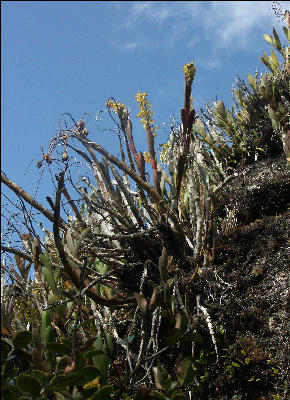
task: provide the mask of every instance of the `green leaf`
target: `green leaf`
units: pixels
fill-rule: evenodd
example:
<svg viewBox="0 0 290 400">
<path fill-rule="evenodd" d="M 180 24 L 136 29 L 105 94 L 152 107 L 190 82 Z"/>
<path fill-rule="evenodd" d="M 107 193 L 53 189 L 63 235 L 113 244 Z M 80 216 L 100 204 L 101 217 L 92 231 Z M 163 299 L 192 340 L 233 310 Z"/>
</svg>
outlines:
<svg viewBox="0 0 290 400">
<path fill-rule="evenodd" d="M 232 375 L 233 373 L 233 369 L 231 365 L 228 365 L 226 368 L 228 372 Z"/>
<path fill-rule="evenodd" d="M 101 376 L 106 377 L 108 372 L 108 368 L 110 363 L 110 358 L 105 354 L 101 355 L 98 355 L 93 358 L 93 362 L 95 366 L 99 371 L 100 372 Z"/>
<path fill-rule="evenodd" d="M 268 113 L 271 120 L 277 120 L 277 117 L 274 111 L 270 105 L 268 105 Z"/>
<path fill-rule="evenodd" d="M 21 394 L 21 392 L 18 386 L 13 384 L 10 384 L 6 386 L 3 385 L 3 381 L 2 380 L 1 393 L 1 399 L 7 400 L 11 400 L 18 399 Z"/>
<path fill-rule="evenodd" d="M 204 124 L 200 118 L 198 118 L 195 122 L 193 126 L 193 131 L 195 134 L 199 134 L 203 137 L 207 136 L 206 135 L 206 129 Z"/>
<path fill-rule="evenodd" d="M 102 274 L 103 274 L 107 273 L 109 269 L 107 265 L 101 262 L 100 260 L 96 259 L 95 260 L 93 264 L 94 268 L 99 272 Z"/>
<path fill-rule="evenodd" d="M 255 80 L 254 77 L 250 74 L 248 74 L 248 77 L 250 85 L 255 89 L 257 89 L 257 85 Z"/>
<path fill-rule="evenodd" d="M 62 394 L 58 392 L 53 393 L 55 394 L 56 400 L 65 400 L 68 398 L 66 397 Z"/>
<path fill-rule="evenodd" d="M 159 400 L 169 400 L 169 398 L 162 393 L 156 390 L 153 390 L 151 393 L 153 397 L 154 395 L 154 399 Z"/>
<path fill-rule="evenodd" d="M 69 340 L 65 338 L 62 338 L 61 341 L 61 343 L 65 345 L 69 348 L 72 349 L 72 342 Z"/>
<path fill-rule="evenodd" d="M 242 349 L 241 352 L 242 355 L 246 356 L 246 354 L 245 350 Z"/>
<path fill-rule="evenodd" d="M 167 371 L 164 367 L 158 366 L 160 367 L 153 367 L 153 371 L 155 379 L 155 384 L 156 388 L 165 390 L 166 391 L 171 390 L 169 389 L 173 386 L 172 385 L 171 377 Z"/>
<path fill-rule="evenodd" d="M 47 250 L 45 250 L 43 254 L 40 254 L 39 259 L 41 264 L 46 267 L 50 269 L 52 268 L 49 257 Z"/>
<path fill-rule="evenodd" d="M 50 343 L 54 342 L 55 338 L 54 330 L 52 326 L 49 326 L 46 328 L 44 341 L 46 345 Z"/>
<path fill-rule="evenodd" d="M 275 44 L 278 51 L 280 51 L 282 48 L 282 46 L 278 35 L 274 27 L 273 28 L 273 33 L 275 41 Z"/>
<path fill-rule="evenodd" d="M 167 250 L 164 246 L 162 250 L 162 254 L 159 258 L 159 269 L 161 278 L 163 282 L 167 281 L 168 277 L 168 257 Z"/>
<path fill-rule="evenodd" d="M 35 397 L 39 395 L 41 390 L 41 386 L 38 380 L 34 377 L 30 375 L 26 374 L 20 374 L 16 379 L 17 386 L 21 389 L 20 390 L 26 393 L 30 393 L 31 395 Z"/>
<path fill-rule="evenodd" d="M 276 55 L 272 49 L 271 52 L 271 58 L 274 65 L 279 68 L 279 62 Z"/>
<path fill-rule="evenodd" d="M 112 355 L 113 351 L 113 344 L 112 335 L 110 333 L 106 333 L 106 337 L 104 343 L 104 349 L 108 350 L 109 354 Z"/>
<path fill-rule="evenodd" d="M 236 368 L 240 368 L 240 365 L 238 363 L 232 362 L 232 366 L 234 366 Z"/>
<path fill-rule="evenodd" d="M 44 371 L 40 370 L 32 370 L 31 372 L 32 374 L 38 381 L 45 382 L 47 375 Z"/>
<path fill-rule="evenodd" d="M 263 57 L 259 57 L 259 58 L 267 67 L 268 68 L 269 68 L 271 72 L 272 70 L 272 68 L 271 68 L 267 59 Z"/>
<path fill-rule="evenodd" d="M 103 345 L 103 340 L 101 336 L 98 336 L 94 343 L 94 347 L 95 349 L 100 351 L 100 353 L 95 355 L 93 358 L 93 362 L 95 367 L 98 368 L 99 371 L 102 376 L 105 377 L 107 376 L 108 368 L 110 363 L 110 359 L 103 349 L 104 343 Z"/>
<path fill-rule="evenodd" d="M 14 368 L 14 363 L 13 358 L 14 360 L 15 356 L 11 356 L 5 363 L 1 370 L 1 375 L 2 383 L 10 379 L 8 378 L 13 378 L 17 376 L 18 374 L 19 368 Z"/>
<path fill-rule="evenodd" d="M 273 39 L 272 37 L 267 34 L 264 34 L 263 36 L 265 41 L 272 45 Z"/>
<path fill-rule="evenodd" d="M 26 347 L 32 340 L 32 333 L 29 331 L 21 331 L 17 333 L 13 340 L 14 347 L 18 349 L 20 349 Z"/>
<path fill-rule="evenodd" d="M 93 380 L 98 377 L 100 376 L 99 371 L 96 367 L 90 366 L 88 366 L 83 368 L 77 373 L 84 378 L 85 384 L 92 381 Z"/>
<path fill-rule="evenodd" d="M 278 130 L 280 127 L 280 123 L 277 119 L 277 117 L 274 111 L 270 105 L 268 105 L 268 113 L 271 120 L 271 123 L 274 130 Z"/>
<path fill-rule="evenodd" d="M 109 300 L 113 298 L 114 296 L 114 292 L 111 287 L 107 286 L 104 286 L 104 294 Z"/>
<path fill-rule="evenodd" d="M 90 359 L 95 356 L 98 355 L 104 354 L 106 353 L 102 350 L 90 350 L 83 355 L 84 359 Z"/>
<path fill-rule="evenodd" d="M 79 386 L 84 385 L 85 381 L 84 377 L 77 373 L 71 373 L 67 375 L 61 374 L 56 376 L 51 380 L 50 385 L 50 389 L 52 390 L 61 391 L 63 390 L 67 387 L 72 385 Z"/>
<path fill-rule="evenodd" d="M 6 360 L 9 353 L 10 349 L 11 348 L 13 347 L 13 343 L 9 339 L 2 337 L 1 338 L 1 359 L 3 363 L 5 359 Z"/>
<path fill-rule="evenodd" d="M 46 349 L 53 353 L 55 355 L 56 353 L 64 355 L 70 355 L 71 353 L 71 349 L 65 345 L 61 343 L 48 342 L 46 346 Z"/>
<path fill-rule="evenodd" d="M 58 296 L 58 291 L 56 283 L 51 269 L 46 267 L 43 267 L 42 270 L 43 275 L 46 282 L 49 286 L 53 293 L 54 294 Z"/>
<path fill-rule="evenodd" d="M 289 29 L 285 26 L 283 26 L 283 30 L 287 40 L 289 41 L 290 40 L 289 35 Z"/>
<path fill-rule="evenodd" d="M 83 356 L 82 352 L 78 351 L 75 351 L 75 364 L 76 362 L 75 372 L 76 370 L 78 371 L 83 369 L 85 364 L 85 360 Z"/>
<path fill-rule="evenodd" d="M 111 396 L 114 392 L 113 386 L 111 385 L 107 385 L 102 387 L 92 396 L 91 396 L 89 400 L 110 400 L 111 398 Z"/>
<path fill-rule="evenodd" d="M 71 229 L 68 229 L 66 235 L 66 240 L 69 252 L 75 257 L 77 257 L 78 254 L 77 247 L 74 242 L 72 238 L 72 233 Z"/>
<path fill-rule="evenodd" d="M 69 262 L 69 263 L 71 266 L 73 270 L 77 270 L 79 267 L 74 261 L 70 259 Z"/>
<path fill-rule="evenodd" d="M 93 345 L 96 350 L 102 350 L 103 346 L 103 341 L 101 335 L 99 335 L 96 339 L 94 343 L 94 345 Z"/>
<path fill-rule="evenodd" d="M 187 400 L 187 399 L 183 394 L 179 393 L 173 393 L 170 398 L 170 400 Z"/>
<path fill-rule="evenodd" d="M 169 289 L 173 284 L 174 282 L 174 280 L 175 279 L 171 278 L 167 280 L 166 285 Z"/>
<path fill-rule="evenodd" d="M 1 399 L 4 400 L 16 400 L 17 393 L 12 389 L 12 385 L 8 385 L 6 386 L 2 386 L 1 389 Z M 18 393 L 19 395 L 19 391 L 18 387 L 14 386 L 17 388 Z"/>
<path fill-rule="evenodd" d="M 215 111 L 218 115 L 216 116 L 222 120 L 226 120 L 227 116 L 227 111 L 225 107 L 224 102 L 222 100 L 218 100 L 218 101 L 214 103 Z"/>
<path fill-rule="evenodd" d="M 192 382 L 196 374 L 192 367 L 192 360 L 189 356 L 188 358 L 185 358 L 178 367 L 177 372 L 178 376 L 178 380 L 181 385 L 187 385 Z"/>
<path fill-rule="evenodd" d="M 250 363 L 250 359 L 249 358 L 245 358 L 245 360 L 244 360 L 246 365 L 248 365 Z"/>
</svg>

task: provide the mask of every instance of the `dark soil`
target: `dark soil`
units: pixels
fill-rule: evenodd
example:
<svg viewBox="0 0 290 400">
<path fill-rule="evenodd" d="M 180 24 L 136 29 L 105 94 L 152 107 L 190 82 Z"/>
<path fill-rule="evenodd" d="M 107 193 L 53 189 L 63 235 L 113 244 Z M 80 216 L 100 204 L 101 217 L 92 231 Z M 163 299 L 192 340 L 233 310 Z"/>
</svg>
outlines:
<svg viewBox="0 0 290 400">
<path fill-rule="evenodd" d="M 284 157 L 277 158 L 262 160 L 241 170 L 239 177 L 229 183 L 219 195 L 219 214 L 224 217 L 227 209 L 232 211 L 233 218 L 218 239 L 214 259 L 211 265 L 202 269 L 196 278 L 191 290 L 191 304 L 196 305 L 196 296 L 200 295 L 200 304 L 206 307 L 215 328 L 217 345 L 219 350 L 219 359 L 213 356 L 207 366 L 209 377 L 202 386 L 198 399 L 215 400 L 235 399 L 240 400 L 290 399 L 287 381 L 289 373 L 289 330 L 287 318 L 289 314 L 289 290 L 288 286 L 289 254 L 289 209 L 290 179 L 289 168 Z"/>
</svg>

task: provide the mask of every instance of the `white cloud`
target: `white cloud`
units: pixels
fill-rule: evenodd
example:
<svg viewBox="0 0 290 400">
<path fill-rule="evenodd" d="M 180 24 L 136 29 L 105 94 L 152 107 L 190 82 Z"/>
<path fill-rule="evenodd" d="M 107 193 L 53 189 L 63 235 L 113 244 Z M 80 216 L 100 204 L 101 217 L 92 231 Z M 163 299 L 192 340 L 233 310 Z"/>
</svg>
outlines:
<svg viewBox="0 0 290 400">
<path fill-rule="evenodd" d="M 148 23 L 158 24 L 158 26 L 166 25 L 166 38 L 162 44 L 172 45 L 181 39 L 185 39 L 190 32 L 198 30 L 199 36 L 209 41 L 213 41 L 213 45 L 217 48 L 245 48 L 251 40 L 251 35 L 255 29 L 277 24 L 279 22 L 272 9 L 272 2 L 266 1 L 214 1 L 208 2 L 186 1 L 173 2 L 163 1 L 137 1 L 133 2 L 126 2 L 127 8 L 127 18 L 123 27 L 133 30 L 138 30 L 142 29 L 142 24 L 148 26 Z M 290 7 L 290 1 L 281 1 L 280 4 L 284 10 Z"/>
<path fill-rule="evenodd" d="M 254 29 L 269 25 L 269 23 L 273 24 L 275 21 L 275 16 L 271 10 L 271 2 L 254 1 L 250 2 L 246 1 L 240 1 L 238 2 L 212 2 L 211 5 L 210 11 L 206 16 L 206 25 L 213 28 L 214 35 L 210 35 L 216 42 L 217 47 L 227 47 L 232 45 L 245 48 L 251 39 L 251 34 Z"/>
</svg>

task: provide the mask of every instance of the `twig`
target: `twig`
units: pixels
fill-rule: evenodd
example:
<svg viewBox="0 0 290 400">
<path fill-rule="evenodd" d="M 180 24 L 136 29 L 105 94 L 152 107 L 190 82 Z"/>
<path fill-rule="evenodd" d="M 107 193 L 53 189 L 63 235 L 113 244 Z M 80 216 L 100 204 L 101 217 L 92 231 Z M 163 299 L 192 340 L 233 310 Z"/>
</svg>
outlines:
<svg viewBox="0 0 290 400">
<path fill-rule="evenodd" d="M 8 180 L 7 176 L 2 173 L 1 174 L 1 182 L 3 183 L 11 189 L 16 195 L 21 197 L 22 198 L 29 204 L 34 208 L 41 212 L 46 218 L 52 222 L 54 221 L 54 215 L 47 209 L 30 196 L 27 192 L 15 183 L 9 179 Z M 61 219 L 60 218 L 59 224 L 61 228 L 66 229 L 67 229 L 67 224 Z"/>
<path fill-rule="evenodd" d="M 33 257 L 15 248 L 8 247 L 1 245 L 1 249 L 2 251 L 11 253 L 16 255 L 26 260 L 26 261 L 33 262 Z"/>
<path fill-rule="evenodd" d="M 164 352 L 169 349 L 170 346 L 167 346 L 165 347 L 159 351 L 148 357 L 144 359 L 144 361 L 148 361 L 152 359 L 157 357 Z"/>
<path fill-rule="evenodd" d="M 74 202 L 70 197 L 64 185 L 63 189 L 63 193 L 74 212 L 76 217 L 80 223 L 84 226 L 86 226 L 86 225 Z"/>
</svg>

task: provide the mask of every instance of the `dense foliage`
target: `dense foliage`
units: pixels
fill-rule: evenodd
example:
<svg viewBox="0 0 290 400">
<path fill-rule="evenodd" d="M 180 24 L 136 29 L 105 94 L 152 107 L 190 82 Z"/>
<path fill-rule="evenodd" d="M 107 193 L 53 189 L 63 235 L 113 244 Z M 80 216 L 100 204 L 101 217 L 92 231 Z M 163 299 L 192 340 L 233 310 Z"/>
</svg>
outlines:
<svg viewBox="0 0 290 400">
<path fill-rule="evenodd" d="M 139 116 L 144 127 L 148 149 L 144 154 L 135 147 L 129 108 L 110 97 L 106 104 L 107 110 L 116 122 L 122 159 L 118 159 L 92 140 L 83 120 L 77 122 L 69 115 L 63 116 L 61 129 L 38 164 L 38 168 L 55 167 L 56 199 L 47 198 L 51 210 L 44 207 L 2 173 L 1 181 L 19 197 L 18 209 L 23 216 L 23 226 L 18 229 L 11 216 L 8 220 L 8 230 L 3 232 L 2 246 L 1 345 L 2 378 L 1 395 L 3 399 L 163 399 L 286 399 L 287 388 L 284 384 L 286 366 L 276 364 L 251 337 L 254 327 L 238 341 L 227 314 L 219 314 L 226 288 L 223 253 L 232 251 L 231 234 L 250 222 L 286 211 L 289 180 L 285 174 L 290 157 L 289 104 L 289 48 L 283 46 L 274 28 L 273 36 L 263 35 L 279 54 L 281 63 L 273 50 L 261 59 L 268 69 L 267 74 L 249 76 L 249 85 L 239 79 L 233 92 L 234 106 L 228 111 L 221 100 L 203 110 L 198 119 L 192 104 L 192 83 L 196 73 L 193 61 L 184 67 L 185 92 L 180 124 L 172 123 L 167 142 L 158 154 L 155 143 L 159 133 L 153 119 L 154 113 L 145 93 L 138 92 Z M 253 212 L 251 203 L 245 217 L 246 198 L 235 199 L 234 183 L 249 180 L 251 168 L 273 159 L 279 160 L 282 171 L 274 190 L 279 199 L 279 208 L 275 209 L 275 193 L 271 208 Z M 37 217 L 27 209 L 24 202 L 43 215 L 52 226 L 51 230 L 39 223 L 36 231 Z M 8 241 L 11 230 L 19 234 L 21 247 L 10 247 Z M 215 397 L 215 386 L 226 390 Z M 282 28 L 288 41 L 289 25 Z M 223 377 L 223 382 L 218 381 L 217 372 Z M 257 266 L 255 277 L 262 275 Z M 42 239 L 36 234 L 42 229 Z M 242 185 L 235 188 L 243 193 Z M 210 296 L 215 300 L 208 306 Z M 289 23 L 289 12 L 284 15 Z"/>
</svg>

